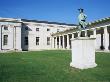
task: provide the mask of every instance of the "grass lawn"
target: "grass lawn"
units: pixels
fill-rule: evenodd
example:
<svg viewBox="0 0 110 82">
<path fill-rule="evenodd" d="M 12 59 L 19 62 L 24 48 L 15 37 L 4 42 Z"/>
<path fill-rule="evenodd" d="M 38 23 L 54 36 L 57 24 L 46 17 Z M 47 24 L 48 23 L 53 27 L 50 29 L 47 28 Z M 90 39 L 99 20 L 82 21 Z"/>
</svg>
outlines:
<svg viewBox="0 0 110 82">
<path fill-rule="evenodd" d="M 22 52 L 4 53 L 0 53 L 0 82 L 110 82 L 110 53 L 105 53 L 99 52 L 101 53 L 96 53 L 96 63 L 99 65 L 95 68 L 83 70 L 76 69 L 69 66 L 69 65 L 71 61 L 71 51 L 65 50 L 58 51 L 58 50 L 49 51 L 47 50 L 48 51 L 44 51 L 28 52 Z"/>
</svg>

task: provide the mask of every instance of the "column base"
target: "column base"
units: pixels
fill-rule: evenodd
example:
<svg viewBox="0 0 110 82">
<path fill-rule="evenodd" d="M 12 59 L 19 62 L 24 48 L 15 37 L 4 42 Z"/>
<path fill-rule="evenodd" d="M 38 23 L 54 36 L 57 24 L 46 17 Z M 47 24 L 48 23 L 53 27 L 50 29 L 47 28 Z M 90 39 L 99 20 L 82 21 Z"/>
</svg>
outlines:
<svg viewBox="0 0 110 82">
<path fill-rule="evenodd" d="M 9 51 L 22 51 L 22 49 L 12 49 Z"/>
<path fill-rule="evenodd" d="M 69 46 L 65 49 L 70 49 L 70 46 Z"/>
<path fill-rule="evenodd" d="M 103 51 L 108 52 L 110 51 L 110 50 L 106 49 Z"/>
</svg>

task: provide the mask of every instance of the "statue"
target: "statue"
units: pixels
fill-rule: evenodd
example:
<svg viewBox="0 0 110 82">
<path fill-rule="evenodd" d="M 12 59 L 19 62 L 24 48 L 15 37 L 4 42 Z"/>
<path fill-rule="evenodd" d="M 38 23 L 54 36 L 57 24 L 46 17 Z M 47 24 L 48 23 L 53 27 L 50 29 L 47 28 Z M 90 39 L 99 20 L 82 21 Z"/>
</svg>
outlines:
<svg viewBox="0 0 110 82">
<path fill-rule="evenodd" d="M 79 9 L 78 9 L 80 13 L 78 17 L 79 24 L 78 29 L 79 29 L 78 34 L 79 34 L 78 37 L 83 36 L 81 34 L 81 30 L 85 30 L 85 35 L 86 37 L 87 35 L 86 36 L 86 32 L 85 28 L 86 30 L 87 22 L 86 21 L 87 15 L 86 15 L 82 12 L 85 10 L 81 8 Z"/>
<path fill-rule="evenodd" d="M 79 29 L 84 29 L 85 30 L 87 25 L 86 21 L 87 15 L 86 15 L 83 13 L 84 9 L 80 9 L 82 8 L 78 9 L 80 13 L 78 17 L 79 25 Z"/>
</svg>

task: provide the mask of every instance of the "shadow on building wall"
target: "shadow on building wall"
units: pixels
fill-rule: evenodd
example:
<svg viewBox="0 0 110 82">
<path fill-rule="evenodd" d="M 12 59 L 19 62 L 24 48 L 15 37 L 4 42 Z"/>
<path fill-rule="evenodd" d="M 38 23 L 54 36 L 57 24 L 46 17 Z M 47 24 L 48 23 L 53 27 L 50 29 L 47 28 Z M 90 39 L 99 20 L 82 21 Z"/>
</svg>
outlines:
<svg viewBox="0 0 110 82">
<path fill-rule="evenodd" d="M 21 43 L 22 41 L 21 47 L 22 45 L 22 50 L 24 51 L 28 51 L 29 49 L 29 31 L 32 31 L 32 29 L 29 29 L 31 28 L 27 25 L 23 23 L 22 24 L 21 32 L 22 36 L 21 39 L 22 39 Z"/>
</svg>

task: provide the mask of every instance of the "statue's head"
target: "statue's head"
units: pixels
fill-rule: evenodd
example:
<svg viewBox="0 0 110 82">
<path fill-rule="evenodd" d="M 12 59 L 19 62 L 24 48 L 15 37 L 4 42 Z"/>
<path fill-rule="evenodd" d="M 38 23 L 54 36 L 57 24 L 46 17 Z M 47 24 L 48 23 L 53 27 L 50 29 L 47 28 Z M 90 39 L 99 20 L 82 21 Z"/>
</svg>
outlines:
<svg viewBox="0 0 110 82">
<path fill-rule="evenodd" d="M 83 13 L 84 9 L 80 8 L 81 9 L 78 9 L 80 13 Z"/>
</svg>

